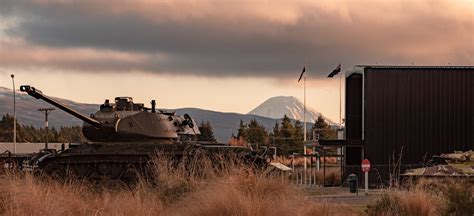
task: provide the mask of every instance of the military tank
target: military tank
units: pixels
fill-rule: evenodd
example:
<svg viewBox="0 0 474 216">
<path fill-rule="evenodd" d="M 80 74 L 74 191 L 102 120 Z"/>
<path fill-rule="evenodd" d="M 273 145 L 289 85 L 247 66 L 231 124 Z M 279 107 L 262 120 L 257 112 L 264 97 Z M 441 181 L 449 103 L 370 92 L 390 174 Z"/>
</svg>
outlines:
<svg viewBox="0 0 474 216">
<path fill-rule="evenodd" d="M 107 98 L 96 113 L 86 116 L 47 96 L 38 89 L 28 85 L 21 85 L 20 90 L 37 99 L 41 99 L 83 121 L 82 133 L 91 142 L 70 144 L 70 148 L 59 151 L 45 149 L 30 161 L 30 165 L 36 170 L 58 178 L 71 174 L 80 178 L 95 179 L 110 179 L 130 181 L 136 178 L 137 172 L 146 176 L 151 157 L 159 151 L 178 161 L 198 150 L 202 150 L 210 154 L 235 154 L 257 167 L 265 167 L 267 163 L 266 155 L 247 148 L 200 142 L 196 140 L 196 135 L 200 134 L 199 129 L 192 118 L 187 114 L 180 116 L 171 111 L 157 110 L 155 100 L 151 100 L 151 108 L 145 107 L 143 103 L 134 103 L 132 97 L 116 97 L 113 104 Z"/>
</svg>

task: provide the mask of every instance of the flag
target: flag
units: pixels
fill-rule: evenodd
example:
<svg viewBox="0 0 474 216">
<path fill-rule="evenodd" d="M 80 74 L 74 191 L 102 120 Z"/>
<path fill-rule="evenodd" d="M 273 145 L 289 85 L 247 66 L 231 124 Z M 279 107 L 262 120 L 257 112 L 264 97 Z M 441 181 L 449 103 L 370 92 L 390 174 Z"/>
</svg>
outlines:
<svg viewBox="0 0 474 216">
<path fill-rule="evenodd" d="M 326 77 L 331 78 L 338 74 L 341 70 L 341 64 L 340 64 L 335 68 L 337 69 L 335 69 Z"/>
<path fill-rule="evenodd" d="M 299 83 L 301 79 L 302 79 L 303 75 L 305 72 L 305 64 L 304 66 L 300 76 L 298 80 Z"/>
</svg>

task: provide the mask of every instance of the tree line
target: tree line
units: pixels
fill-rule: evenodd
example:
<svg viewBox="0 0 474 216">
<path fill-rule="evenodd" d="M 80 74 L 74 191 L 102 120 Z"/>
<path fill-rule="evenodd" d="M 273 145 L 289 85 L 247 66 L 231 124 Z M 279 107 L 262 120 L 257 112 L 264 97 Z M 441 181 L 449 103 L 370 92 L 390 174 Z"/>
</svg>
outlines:
<svg viewBox="0 0 474 216">
<path fill-rule="evenodd" d="M 82 142 L 88 141 L 81 132 L 82 128 L 81 126 L 65 127 L 60 127 L 59 130 L 53 127 L 49 129 L 47 134 L 45 128 L 36 128 L 32 126 L 22 125 L 21 126 L 17 120 L 16 129 L 16 141 L 19 142 L 35 143 L 40 142 L 45 142 L 46 134 L 49 142 L 63 143 Z M 13 142 L 13 138 L 14 134 L 13 130 L 14 128 L 14 120 L 13 116 L 7 114 L 2 116 L 0 123 L 0 142 Z"/>
<path fill-rule="evenodd" d="M 276 122 L 272 130 L 267 132 L 266 128 L 255 119 L 252 119 L 247 123 L 241 120 L 236 135 L 232 134 L 228 144 L 233 145 L 246 146 L 250 145 L 254 146 L 258 145 L 273 146 L 280 148 L 282 153 L 286 154 L 288 153 L 300 151 L 303 144 L 304 136 L 304 127 L 302 122 L 298 120 L 292 121 L 288 116 L 284 115 L 283 118 Z M 336 130 L 332 129 L 330 126 L 320 115 L 307 134 L 307 140 L 316 139 L 336 139 Z M 198 136 L 198 140 L 203 141 L 210 141 L 215 142 L 215 139 L 211 124 L 208 122 L 202 122 L 199 128 L 202 133 Z"/>
<path fill-rule="evenodd" d="M 267 129 L 255 119 L 251 119 L 248 123 L 241 120 L 236 135 L 233 133 L 229 140 L 229 144 L 233 145 L 248 146 L 250 145 L 255 146 L 259 145 L 274 146 L 280 148 L 282 153 L 288 153 L 300 151 L 303 144 L 304 131 L 302 122 L 298 120 L 293 121 L 284 114 L 283 118 L 276 122 L 271 131 L 267 131 Z M 71 127 L 60 127 L 59 130 L 53 127 L 48 130 L 48 141 L 61 143 L 84 142 L 88 140 L 82 135 L 82 126 L 75 126 Z M 46 130 L 43 128 L 36 128 L 32 126 L 20 125 L 17 120 L 17 142 L 28 142 L 32 143 L 39 142 L 44 142 L 46 137 Z M 308 141 L 316 138 L 325 139 L 336 139 L 336 132 L 320 115 L 307 134 Z M 13 116 L 7 114 L 2 116 L 0 123 L 0 142 L 13 142 L 13 127 L 14 121 Z M 207 121 L 202 123 L 198 126 L 201 134 L 196 137 L 199 141 L 216 142 L 215 136 L 211 124 Z"/>
</svg>

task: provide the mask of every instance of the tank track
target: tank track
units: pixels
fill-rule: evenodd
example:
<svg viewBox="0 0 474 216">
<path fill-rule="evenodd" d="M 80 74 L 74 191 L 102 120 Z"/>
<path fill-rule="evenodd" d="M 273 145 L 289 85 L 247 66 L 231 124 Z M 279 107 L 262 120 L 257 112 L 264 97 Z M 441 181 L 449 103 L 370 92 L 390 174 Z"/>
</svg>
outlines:
<svg viewBox="0 0 474 216">
<path fill-rule="evenodd" d="M 45 159 L 39 163 L 36 170 L 38 174 L 44 174 L 55 179 L 63 180 L 69 177 L 96 181 L 99 180 L 119 180 L 125 182 L 130 182 L 135 181 L 138 177 L 140 175 L 148 176 L 150 174 L 149 165 L 149 155 L 145 154 L 101 154 L 99 155 L 71 155 L 65 156 L 59 155 Z"/>
<path fill-rule="evenodd" d="M 139 151 L 123 153 L 116 152 L 112 153 L 107 153 L 103 151 L 93 152 L 84 152 L 90 150 L 92 146 L 82 145 L 76 148 L 57 153 L 55 152 L 45 154 L 36 158 L 31 163 L 34 167 L 34 171 L 36 174 L 49 176 L 55 179 L 62 180 L 67 178 L 82 179 L 94 181 L 109 180 L 114 180 L 129 183 L 135 182 L 139 177 L 152 178 L 153 174 L 151 169 L 153 153 L 160 149 L 167 157 L 173 161 L 179 162 L 185 158 L 194 157 L 198 150 L 212 158 L 213 154 L 233 155 L 232 157 L 240 157 L 247 164 L 252 166 L 257 169 L 263 169 L 267 167 L 268 162 L 266 157 L 257 155 L 250 152 L 240 152 L 244 148 L 232 148 L 216 146 L 193 146 L 178 145 L 172 146 L 168 145 L 155 147 L 146 151 L 139 152 Z M 217 163 L 222 162 L 222 157 L 210 159 Z"/>
</svg>

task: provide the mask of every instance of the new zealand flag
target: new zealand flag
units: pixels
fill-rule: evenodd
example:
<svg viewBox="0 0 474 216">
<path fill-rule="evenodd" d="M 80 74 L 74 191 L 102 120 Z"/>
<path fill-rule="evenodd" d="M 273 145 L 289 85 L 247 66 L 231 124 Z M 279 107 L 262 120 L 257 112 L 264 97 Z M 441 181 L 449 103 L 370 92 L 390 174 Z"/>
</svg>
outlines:
<svg viewBox="0 0 474 216">
<path fill-rule="evenodd" d="M 335 68 L 337 69 L 335 69 L 326 77 L 331 78 L 338 74 L 341 70 L 341 64 L 340 64 Z"/>
</svg>

